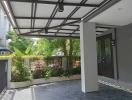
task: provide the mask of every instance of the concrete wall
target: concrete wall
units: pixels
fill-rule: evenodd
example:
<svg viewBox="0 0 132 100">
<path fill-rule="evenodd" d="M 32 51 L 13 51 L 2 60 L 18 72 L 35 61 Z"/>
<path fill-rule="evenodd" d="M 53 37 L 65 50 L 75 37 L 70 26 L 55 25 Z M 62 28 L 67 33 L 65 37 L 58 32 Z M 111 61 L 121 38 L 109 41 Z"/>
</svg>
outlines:
<svg viewBox="0 0 132 100">
<path fill-rule="evenodd" d="M 129 25 L 117 28 L 117 53 L 118 57 L 117 55 L 118 61 L 118 68 L 119 76 L 119 80 L 130 83 L 132 83 L 132 24 L 129 24 Z"/>
</svg>

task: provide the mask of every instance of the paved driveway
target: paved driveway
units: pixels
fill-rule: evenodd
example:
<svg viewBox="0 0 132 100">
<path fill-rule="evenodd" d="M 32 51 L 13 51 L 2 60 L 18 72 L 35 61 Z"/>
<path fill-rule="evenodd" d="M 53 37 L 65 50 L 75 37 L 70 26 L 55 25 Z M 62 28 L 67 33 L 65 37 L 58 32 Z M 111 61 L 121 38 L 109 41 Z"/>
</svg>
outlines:
<svg viewBox="0 0 132 100">
<path fill-rule="evenodd" d="M 77 80 L 73 81 L 68 81 L 52 83 L 43 85 L 29 87 L 24 89 L 10 90 L 9 90 L 3 98 L 2 100 L 132 100 L 132 94 L 124 91 L 120 90 L 107 86 L 100 84 L 99 87 L 99 91 L 85 94 L 81 92 L 81 87 L 80 80 Z"/>
</svg>

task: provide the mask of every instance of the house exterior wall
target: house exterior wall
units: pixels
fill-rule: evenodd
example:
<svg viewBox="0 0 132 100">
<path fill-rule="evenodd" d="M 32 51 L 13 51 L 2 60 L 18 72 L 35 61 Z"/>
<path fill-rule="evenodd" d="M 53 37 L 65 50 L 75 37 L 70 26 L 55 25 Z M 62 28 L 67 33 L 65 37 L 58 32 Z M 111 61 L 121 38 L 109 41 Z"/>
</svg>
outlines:
<svg viewBox="0 0 132 100">
<path fill-rule="evenodd" d="M 119 80 L 122 81 L 129 83 L 132 83 L 132 24 L 131 24 L 117 28 L 116 32 L 117 44 L 117 54 L 118 68 L 119 76 Z"/>
<path fill-rule="evenodd" d="M 6 15 L 4 13 L 1 8 L 0 6 L 0 47 L 6 47 L 7 43 L 6 45 L 6 32 L 8 32 L 10 28 L 10 25 Z"/>
</svg>

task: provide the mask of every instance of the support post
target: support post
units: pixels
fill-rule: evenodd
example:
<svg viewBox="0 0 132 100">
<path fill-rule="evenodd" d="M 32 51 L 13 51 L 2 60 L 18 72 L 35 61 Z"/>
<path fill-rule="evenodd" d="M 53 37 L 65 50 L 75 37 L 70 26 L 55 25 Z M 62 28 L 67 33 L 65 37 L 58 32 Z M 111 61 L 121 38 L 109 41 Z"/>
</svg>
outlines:
<svg viewBox="0 0 132 100">
<path fill-rule="evenodd" d="M 25 62 L 25 66 L 26 64 L 29 68 L 30 65 L 30 61 L 29 58 L 25 58 L 24 60 Z"/>
<path fill-rule="evenodd" d="M 98 82 L 97 69 L 97 57 L 96 42 L 96 38 L 95 23 L 85 22 L 81 22 L 80 25 L 80 37 L 81 53 L 81 80 L 82 88 L 82 92 L 87 93 L 85 92 L 90 92 L 97 91 L 98 89 L 98 85 L 97 80 Z"/>
<path fill-rule="evenodd" d="M 11 77 L 11 73 L 12 63 L 12 58 L 9 58 L 8 61 L 7 67 L 8 65 L 7 70 L 7 88 L 10 88 Z"/>
</svg>

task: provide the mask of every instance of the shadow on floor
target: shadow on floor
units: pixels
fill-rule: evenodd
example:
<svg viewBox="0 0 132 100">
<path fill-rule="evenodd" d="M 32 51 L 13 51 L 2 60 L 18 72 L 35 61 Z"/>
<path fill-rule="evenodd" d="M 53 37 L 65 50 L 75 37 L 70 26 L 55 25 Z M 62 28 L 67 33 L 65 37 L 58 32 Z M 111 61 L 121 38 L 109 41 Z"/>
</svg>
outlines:
<svg viewBox="0 0 132 100">
<path fill-rule="evenodd" d="M 100 84 L 99 87 L 99 91 L 90 93 L 87 93 L 85 94 L 81 92 L 81 85 L 80 80 L 76 80 L 74 81 L 68 81 L 53 83 L 45 85 L 41 85 L 32 87 L 32 94 L 34 99 L 32 100 L 132 100 L 132 94 L 124 91 L 120 90 L 107 86 Z"/>
</svg>

